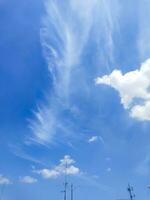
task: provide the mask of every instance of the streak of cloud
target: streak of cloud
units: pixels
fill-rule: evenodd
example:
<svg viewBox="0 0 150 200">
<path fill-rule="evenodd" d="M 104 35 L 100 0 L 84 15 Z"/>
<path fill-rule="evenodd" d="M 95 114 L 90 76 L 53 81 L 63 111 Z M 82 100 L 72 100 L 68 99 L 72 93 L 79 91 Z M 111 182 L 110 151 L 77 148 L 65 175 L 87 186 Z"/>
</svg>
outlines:
<svg viewBox="0 0 150 200">
<path fill-rule="evenodd" d="M 139 5 L 138 9 L 139 7 L 139 27 L 138 38 L 137 42 L 138 48 L 140 59 L 141 63 L 142 62 L 146 59 L 150 57 L 150 44 L 149 40 L 150 41 L 149 37 L 150 33 L 149 20 L 150 16 L 149 9 L 148 9 L 150 5 L 150 2 L 148 1 L 145 2 L 141 1 L 140 1 Z"/>
<path fill-rule="evenodd" d="M 102 0 L 85 1 L 83 0 L 73 0 L 61 3 L 58 1 L 47 0 L 45 4 L 46 12 L 45 16 L 43 18 L 43 24 L 41 30 L 41 44 L 43 48 L 44 55 L 47 62 L 50 75 L 53 81 L 53 87 L 47 96 L 48 96 L 48 104 L 40 105 L 35 115 L 35 119 L 30 119 L 30 127 L 33 133 L 33 139 L 42 144 L 52 143 L 59 132 L 59 137 L 70 135 L 73 131 L 74 127 L 74 123 L 69 119 L 65 118 L 65 112 L 68 111 L 72 118 L 77 115 L 82 109 L 77 106 L 73 99 L 72 95 L 78 96 L 84 91 L 88 96 L 89 86 L 87 80 L 86 80 L 89 75 L 85 67 L 83 68 L 82 64 L 85 60 L 85 56 L 88 51 L 89 40 L 96 44 L 97 50 L 104 53 L 109 52 L 109 57 L 104 61 L 108 63 L 113 60 L 113 33 L 118 26 L 118 1 L 116 0 L 106 2 Z M 72 108 L 76 108 L 79 112 L 78 113 L 74 112 Z M 79 81 L 75 81 L 78 76 Z M 114 10 L 110 9 L 115 6 Z M 80 81 L 81 79 L 85 79 L 84 81 Z"/>
</svg>

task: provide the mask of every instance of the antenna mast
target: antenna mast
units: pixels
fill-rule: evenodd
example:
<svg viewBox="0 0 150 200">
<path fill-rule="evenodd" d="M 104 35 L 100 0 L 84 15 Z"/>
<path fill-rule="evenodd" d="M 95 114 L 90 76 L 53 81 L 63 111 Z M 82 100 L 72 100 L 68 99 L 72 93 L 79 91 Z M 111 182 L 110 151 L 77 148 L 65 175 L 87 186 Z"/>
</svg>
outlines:
<svg viewBox="0 0 150 200">
<path fill-rule="evenodd" d="M 68 165 L 66 161 L 65 172 L 65 177 L 64 188 L 64 192 L 63 190 L 64 194 L 64 200 L 67 200 L 67 184 L 68 186 L 67 177 L 67 171 Z"/>
<path fill-rule="evenodd" d="M 65 168 L 65 172 L 64 170 L 65 174 L 65 175 L 64 179 L 65 177 L 64 185 L 64 190 L 60 192 L 63 192 L 64 196 L 63 195 L 63 200 L 67 200 L 68 199 L 67 196 L 68 182 L 67 177 L 68 171 L 67 173 L 68 168 L 68 164 L 66 161 Z M 70 191 L 70 200 L 73 200 L 74 198 L 74 186 L 75 185 L 71 184 L 71 187 L 69 191 Z"/>
<path fill-rule="evenodd" d="M 132 185 L 131 187 L 129 183 L 127 189 L 127 190 L 129 193 L 130 200 L 134 200 L 135 196 L 134 191 Z"/>
<path fill-rule="evenodd" d="M 73 184 L 71 184 L 71 200 L 73 200 L 73 191 L 74 187 L 73 189 Z"/>
</svg>

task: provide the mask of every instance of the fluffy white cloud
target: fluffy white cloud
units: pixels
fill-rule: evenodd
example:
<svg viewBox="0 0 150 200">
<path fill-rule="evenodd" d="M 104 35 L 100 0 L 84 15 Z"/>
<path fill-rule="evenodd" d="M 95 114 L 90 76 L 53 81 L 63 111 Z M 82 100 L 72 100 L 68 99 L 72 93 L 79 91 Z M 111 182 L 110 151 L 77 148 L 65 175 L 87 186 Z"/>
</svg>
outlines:
<svg viewBox="0 0 150 200">
<path fill-rule="evenodd" d="M 150 120 L 150 99 L 149 101 L 145 101 L 143 105 L 137 105 L 132 108 L 131 112 L 131 116 L 136 118 L 140 120 Z"/>
<path fill-rule="evenodd" d="M 2 175 L 0 175 L 0 185 L 7 185 L 11 184 L 11 181 L 7 178 Z"/>
<path fill-rule="evenodd" d="M 66 173 L 66 174 L 71 175 L 75 175 L 80 173 L 80 169 L 78 167 L 74 166 L 75 161 L 68 155 L 67 155 L 62 159 L 61 159 L 59 164 L 53 168 L 52 169 L 48 169 L 34 170 L 34 172 L 40 174 L 42 177 L 47 179 L 52 178 L 56 178 Z"/>
<path fill-rule="evenodd" d="M 106 75 L 102 77 L 98 77 L 96 80 L 96 84 L 103 84 L 111 86 L 113 88 L 119 92 L 121 99 L 121 103 L 123 104 L 124 108 L 129 110 L 131 116 L 139 120 L 150 120 L 150 59 L 148 59 L 141 65 L 140 69 L 123 74 L 120 70 L 114 70 L 110 75 Z"/>
<path fill-rule="evenodd" d="M 57 178 L 60 174 L 60 172 L 55 169 L 43 169 L 39 170 L 33 171 L 39 174 L 44 178 L 48 179 L 49 178 Z"/>
<path fill-rule="evenodd" d="M 37 182 L 37 179 L 34 178 L 30 176 L 23 176 L 25 177 L 20 177 L 20 182 L 28 184 L 32 184 Z"/>
</svg>

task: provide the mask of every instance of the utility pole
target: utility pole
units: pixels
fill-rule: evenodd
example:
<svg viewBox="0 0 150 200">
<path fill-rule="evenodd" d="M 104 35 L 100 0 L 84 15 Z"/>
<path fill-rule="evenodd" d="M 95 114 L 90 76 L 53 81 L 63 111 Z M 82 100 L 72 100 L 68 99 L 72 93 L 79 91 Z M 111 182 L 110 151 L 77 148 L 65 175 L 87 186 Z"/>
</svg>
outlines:
<svg viewBox="0 0 150 200">
<path fill-rule="evenodd" d="M 74 192 L 73 194 L 74 187 L 73 189 L 73 184 L 71 184 L 71 200 L 73 200 L 73 196 Z"/>
<path fill-rule="evenodd" d="M 128 184 L 127 190 L 129 194 L 130 200 L 134 200 L 135 196 L 134 192 L 133 187 L 132 187 Z"/>
</svg>

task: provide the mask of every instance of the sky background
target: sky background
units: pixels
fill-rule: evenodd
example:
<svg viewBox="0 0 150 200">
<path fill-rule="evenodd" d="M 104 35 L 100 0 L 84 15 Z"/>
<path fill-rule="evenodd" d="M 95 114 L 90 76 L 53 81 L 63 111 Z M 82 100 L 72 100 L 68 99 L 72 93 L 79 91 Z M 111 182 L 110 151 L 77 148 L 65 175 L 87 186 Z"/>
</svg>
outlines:
<svg viewBox="0 0 150 200">
<path fill-rule="evenodd" d="M 68 165 L 67 175 L 69 183 L 74 183 L 75 191 L 75 199 L 97 200 L 101 198 L 107 200 L 128 199 L 127 186 L 129 182 L 134 188 L 136 199 L 146 200 L 150 198 L 150 193 L 147 188 L 150 183 L 150 147 L 149 143 L 150 137 L 150 55 L 150 1 L 146 0 L 127 1 L 111 0 L 28 0 L 24 1 L 16 0 L 0 0 L 0 137 L 0 198 L 4 200 L 34 200 L 63 199 L 63 187 L 66 161 Z M 70 191 L 70 185 L 68 185 L 68 194 Z"/>
</svg>

